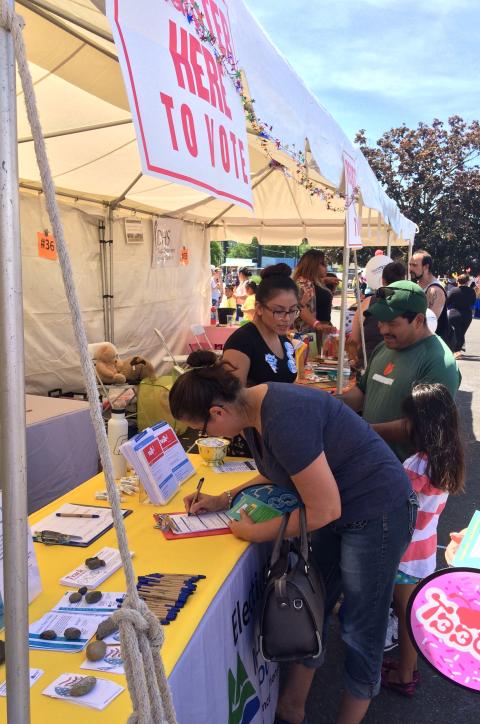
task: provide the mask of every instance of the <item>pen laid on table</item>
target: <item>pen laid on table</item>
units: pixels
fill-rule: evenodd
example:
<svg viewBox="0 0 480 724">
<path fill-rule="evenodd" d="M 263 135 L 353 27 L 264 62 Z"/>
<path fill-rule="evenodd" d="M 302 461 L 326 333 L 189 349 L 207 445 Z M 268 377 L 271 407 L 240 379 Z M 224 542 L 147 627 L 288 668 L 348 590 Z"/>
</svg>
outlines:
<svg viewBox="0 0 480 724">
<path fill-rule="evenodd" d="M 82 518 L 93 519 L 100 518 L 100 514 L 78 513 L 56 513 L 56 517 L 75 518 Z"/>
<path fill-rule="evenodd" d="M 204 477 L 203 477 L 199 479 L 194 496 L 190 505 L 190 510 L 189 508 L 188 516 L 192 515 L 191 510 L 192 506 L 196 503 L 202 487 L 204 482 Z"/>
</svg>

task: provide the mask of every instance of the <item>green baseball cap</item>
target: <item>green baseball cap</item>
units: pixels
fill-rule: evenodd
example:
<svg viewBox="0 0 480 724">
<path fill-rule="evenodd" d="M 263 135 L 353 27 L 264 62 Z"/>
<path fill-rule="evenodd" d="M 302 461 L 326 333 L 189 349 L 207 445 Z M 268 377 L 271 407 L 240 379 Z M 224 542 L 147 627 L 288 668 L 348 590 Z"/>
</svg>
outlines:
<svg viewBox="0 0 480 724">
<path fill-rule="evenodd" d="M 424 291 L 419 285 L 411 281 L 405 280 L 395 282 L 385 287 L 380 287 L 365 314 L 374 316 L 378 321 L 389 322 L 407 311 L 418 313 L 426 314 L 427 306 L 427 299 Z"/>
</svg>

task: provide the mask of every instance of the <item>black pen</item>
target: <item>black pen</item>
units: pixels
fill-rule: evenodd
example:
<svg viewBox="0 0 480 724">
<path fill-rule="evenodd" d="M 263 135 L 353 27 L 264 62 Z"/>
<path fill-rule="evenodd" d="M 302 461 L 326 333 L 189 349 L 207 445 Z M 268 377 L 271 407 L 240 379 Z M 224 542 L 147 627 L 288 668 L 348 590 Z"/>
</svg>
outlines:
<svg viewBox="0 0 480 724">
<path fill-rule="evenodd" d="M 56 517 L 73 518 L 84 518 L 93 519 L 100 518 L 100 514 L 80 513 L 63 513 L 59 512 L 61 513 L 56 513 Z"/>
<path fill-rule="evenodd" d="M 204 477 L 202 477 L 198 482 L 195 494 L 190 505 L 190 510 L 189 508 L 188 516 L 192 515 L 191 510 L 192 506 L 196 503 L 200 492 L 204 482 Z"/>
</svg>

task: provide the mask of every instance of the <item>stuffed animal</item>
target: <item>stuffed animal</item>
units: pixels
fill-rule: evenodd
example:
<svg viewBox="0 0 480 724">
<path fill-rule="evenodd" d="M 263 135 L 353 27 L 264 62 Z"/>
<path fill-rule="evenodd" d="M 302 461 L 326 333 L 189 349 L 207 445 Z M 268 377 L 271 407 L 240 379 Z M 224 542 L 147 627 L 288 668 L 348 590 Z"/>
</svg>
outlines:
<svg viewBox="0 0 480 724">
<path fill-rule="evenodd" d="M 127 382 L 134 384 L 137 384 L 146 377 L 151 378 L 155 377 L 153 365 L 145 359 L 138 356 L 131 357 L 133 358 L 123 360 L 117 359 L 116 364 L 117 371 L 123 374 L 126 378 Z"/>
<path fill-rule="evenodd" d="M 117 351 L 114 345 L 108 342 L 106 342 L 98 347 L 94 356 L 97 374 L 102 381 L 107 384 L 122 384 L 126 382 L 126 376 L 118 370 L 116 365 L 117 355 Z"/>
</svg>

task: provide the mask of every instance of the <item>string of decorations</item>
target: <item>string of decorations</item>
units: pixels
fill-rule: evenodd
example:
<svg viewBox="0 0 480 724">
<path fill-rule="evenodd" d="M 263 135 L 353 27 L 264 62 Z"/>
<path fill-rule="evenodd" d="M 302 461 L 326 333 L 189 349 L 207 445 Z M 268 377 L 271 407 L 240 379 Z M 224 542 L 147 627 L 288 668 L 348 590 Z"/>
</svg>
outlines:
<svg viewBox="0 0 480 724">
<path fill-rule="evenodd" d="M 198 2 L 183 0 L 164 0 L 172 3 L 175 8 L 182 13 L 188 22 L 194 29 L 200 41 L 210 45 L 216 61 L 222 68 L 224 73 L 230 80 L 240 99 L 247 120 L 260 139 L 260 145 L 270 164 L 270 168 L 277 168 L 283 172 L 287 178 L 292 179 L 307 190 L 310 196 L 320 198 L 325 201 L 327 208 L 333 211 L 343 211 L 355 201 L 358 189 L 356 187 L 351 197 L 318 185 L 309 177 L 308 166 L 304 151 L 297 149 L 295 143 L 289 144 L 283 143 L 273 132 L 273 126 L 265 122 L 258 117 L 254 109 L 255 99 L 248 98 L 242 80 L 242 75 L 237 62 L 231 53 L 219 47 L 217 39 L 206 23 L 204 14 Z M 275 149 L 289 155 L 297 164 L 294 176 L 285 166 L 274 159 L 270 150 L 270 142 L 274 145 Z M 338 207 L 333 204 L 335 199 L 344 199 L 344 206 Z"/>
</svg>

